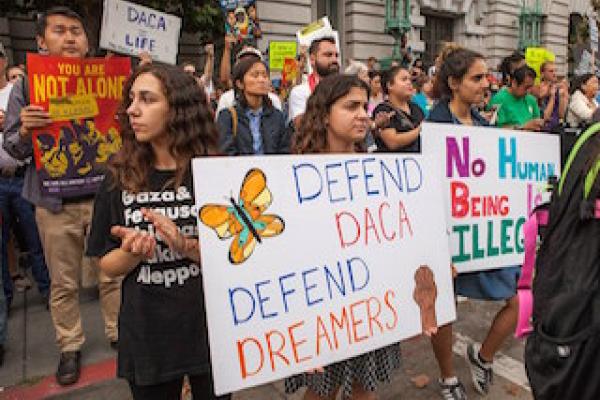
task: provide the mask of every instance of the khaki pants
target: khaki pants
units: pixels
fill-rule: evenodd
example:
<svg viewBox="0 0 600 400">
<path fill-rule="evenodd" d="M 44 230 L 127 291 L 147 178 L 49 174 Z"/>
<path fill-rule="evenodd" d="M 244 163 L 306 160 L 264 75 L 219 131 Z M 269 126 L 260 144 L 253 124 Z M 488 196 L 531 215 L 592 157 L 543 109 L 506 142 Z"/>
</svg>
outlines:
<svg viewBox="0 0 600 400">
<path fill-rule="evenodd" d="M 93 200 L 81 202 L 65 204 L 61 213 L 53 213 L 41 207 L 36 207 L 36 219 L 51 279 L 50 302 L 50 309 L 56 333 L 56 339 L 61 352 L 80 350 L 85 340 L 82 328 L 79 304 L 79 291 L 86 240 L 90 227 L 93 208 Z M 117 320 L 120 303 L 120 279 L 112 279 L 105 275 L 94 262 L 92 266 L 97 271 L 101 307 L 105 324 L 105 333 L 110 341 L 117 341 Z"/>
</svg>

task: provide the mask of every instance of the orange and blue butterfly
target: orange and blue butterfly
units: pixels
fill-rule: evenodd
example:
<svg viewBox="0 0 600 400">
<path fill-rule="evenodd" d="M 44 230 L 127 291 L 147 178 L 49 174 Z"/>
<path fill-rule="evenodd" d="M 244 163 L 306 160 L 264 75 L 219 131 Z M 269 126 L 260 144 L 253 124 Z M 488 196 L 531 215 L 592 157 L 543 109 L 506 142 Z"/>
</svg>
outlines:
<svg viewBox="0 0 600 400">
<path fill-rule="evenodd" d="M 284 232 L 285 224 L 282 218 L 273 214 L 263 214 L 272 202 L 272 195 L 266 183 L 266 176 L 262 170 L 256 168 L 249 170 L 244 178 L 240 190 L 239 199 L 236 203 L 234 197 L 229 198 L 231 205 L 213 204 L 204 205 L 199 212 L 200 220 L 207 226 L 213 229 L 221 240 L 233 237 L 229 251 L 229 261 L 233 264 L 241 264 L 249 258 L 255 249 L 257 242 L 261 244 L 262 238 L 276 236 Z"/>
</svg>

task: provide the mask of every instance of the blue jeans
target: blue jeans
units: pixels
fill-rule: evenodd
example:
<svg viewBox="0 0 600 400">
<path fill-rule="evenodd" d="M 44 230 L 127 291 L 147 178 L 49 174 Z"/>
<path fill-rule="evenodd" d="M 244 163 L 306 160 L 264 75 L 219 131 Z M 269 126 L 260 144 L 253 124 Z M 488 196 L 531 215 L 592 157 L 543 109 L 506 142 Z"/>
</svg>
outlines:
<svg viewBox="0 0 600 400">
<path fill-rule="evenodd" d="M 13 294 L 13 286 L 7 263 L 7 246 L 10 220 L 18 220 L 18 225 L 14 227 L 20 230 L 25 240 L 29 256 L 29 259 L 32 270 L 32 274 L 37 284 L 39 292 L 42 296 L 47 297 L 49 292 L 50 284 L 50 280 L 36 223 L 33 206 L 21 196 L 23 185 L 23 178 L 17 177 L 12 178 L 0 177 L 0 212 L 3 216 L 2 231 L 2 276 L 5 299 L 9 304 L 12 300 Z"/>
<path fill-rule="evenodd" d="M 6 302 L 3 290 L 0 290 L 0 345 L 4 345 L 6 340 L 7 330 L 7 311 Z M 0 250 L 4 255 L 6 252 L 4 236 L 4 229 L 0 229 Z M 4 257 L 0 261 L 2 263 L 0 266 L 3 270 L 5 265 L 4 262 L 6 261 Z M 0 284 L 3 281 L 1 273 L 0 275 Z"/>
</svg>

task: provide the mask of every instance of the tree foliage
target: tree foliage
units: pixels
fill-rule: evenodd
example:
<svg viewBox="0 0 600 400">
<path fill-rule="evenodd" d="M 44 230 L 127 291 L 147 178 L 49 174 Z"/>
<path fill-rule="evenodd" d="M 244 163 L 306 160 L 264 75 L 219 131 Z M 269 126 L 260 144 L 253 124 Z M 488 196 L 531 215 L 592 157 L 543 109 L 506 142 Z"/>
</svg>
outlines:
<svg viewBox="0 0 600 400">
<path fill-rule="evenodd" d="M 223 35 L 224 19 L 219 4 L 217 0 L 183 0 L 179 1 L 163 0 L 133 0 L 133 2 L 142 5 L 173 14 L 182 18 L 182 29 L 187 32 L 196 33 L 203 40 L 220 37 Z M 11 13 L 20 14 L 27 14 L 47 9 L 53 6 L 66 6 L 81 14 L 86 21 L 86 26 L 91 35 L 91 39 L 96 39 L 98 34 L 93 31 L 99 28 L 103 5 L 102 0 L 88 0 L 84 1 L 70 0 L 0 0 L 0 17 Z"/>
</svg>

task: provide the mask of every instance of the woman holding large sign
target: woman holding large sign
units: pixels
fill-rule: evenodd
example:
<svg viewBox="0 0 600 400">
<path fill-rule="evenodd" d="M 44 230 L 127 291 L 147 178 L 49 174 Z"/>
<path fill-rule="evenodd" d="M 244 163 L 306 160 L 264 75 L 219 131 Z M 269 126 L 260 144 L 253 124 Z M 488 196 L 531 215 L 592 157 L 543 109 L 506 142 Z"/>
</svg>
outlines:
<svg viewBox="0 0 600 400">
<path fill-rule="evenodd" d="M 310 153 L 355 153 L 363 150 L 365 137 L 370 121 L 367 113 L 369 90 L 368 85 L 354 75 L 337 75 L 323 79 L 307 102 L 307 110 L 302 120 L 299 132 L 292 146 L 292 151 L 299 154 Z M 400 367 L 400 344 L 394 344 L 344 361 L 327 366 L 321 371 L 299 375 L 286 379 L 286 393 L 292 393 L 304 386 L 308 387 L 304 399 L 333 399 L 341 389 L 343 399 L 372 399 L 379 383 L 390 382 L 393 371 Z"/>
<path fill-rule="evenodd" d="M 215 397 L 211 375 L 198 244 L 191 172 L 191 158 L 216 153 L 217 133 L 199 87 L 192 77 L 176 68 L 155 64 L 148 64 L 138 69 L 124 87 L 124 98 L 120 114 L 123 148 L 110 162 L 110 171 L 97 194 L 87 255 L 99 258 L 99 267 L 110 276 L 124 275 L 119 323 L 118 376 L 128 380 L 134 399 L 180 399 L 183 377 L 188 375 L 194 398 L 203 399 L 229 398 L 229 396 Z"/>
<path fill-rule="evenodd" d="M 518 313 L 517 282 L 520 270 L 519 266 L 487 271 L 459 274 L 455 281 L 456 293 L 471 298 L 483 300 L 505 300 L 506 304 L 497 314 L 483 344 L 472 344 L 468 346 L 466 357 L 471 369 L 473 382 L 476 390 L 482 394 L 487 394 L 492 382 L 492 363 L 494 355 L 502 344 L 515 329 Z M 427 119 L 433 122 L 478 126 L 489 126 L 488 122 L 476 111 L 476 107 L 482 100 L 489 85 L 487 78 L 487 67 L 482 54 L 458 47 L 442 53 L 438 74 L 434 86 L 434 91 L 439 100 Z M 464 388 L 455 375 L 452 360 L 452 326 L 449 324 L 440 328 L 437 334 L 431 339 L 441 372 L 440 386 L 444 398 L 461 400 L 467 397 Z"/>
</svg>

